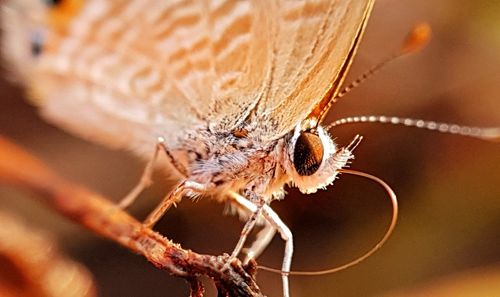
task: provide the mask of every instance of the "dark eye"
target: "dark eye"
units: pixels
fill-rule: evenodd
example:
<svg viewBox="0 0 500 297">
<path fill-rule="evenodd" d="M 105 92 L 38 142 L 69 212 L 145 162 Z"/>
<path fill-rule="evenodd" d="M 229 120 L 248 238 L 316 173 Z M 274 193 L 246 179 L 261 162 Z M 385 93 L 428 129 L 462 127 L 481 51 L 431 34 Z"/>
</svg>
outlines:
<svg viewBox="0 0 500 297">
<path fill-rule="evenodd" d="M 308 176 L 313 174 L 317 171 L 320 166 L 322 162 L 324 150 L 321 140 L 318 135 L 308 132 L 302 132 L 298 138 L 295 144 L 293 156 L 293 163 L 296 170 L 299 175 L 304 176 Z"/>
</svg>

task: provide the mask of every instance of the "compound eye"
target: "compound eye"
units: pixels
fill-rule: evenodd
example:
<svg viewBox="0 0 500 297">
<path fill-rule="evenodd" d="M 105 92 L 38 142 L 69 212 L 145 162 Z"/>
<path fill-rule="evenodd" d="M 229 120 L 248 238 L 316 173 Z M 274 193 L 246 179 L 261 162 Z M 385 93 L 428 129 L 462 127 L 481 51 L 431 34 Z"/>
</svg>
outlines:
<svg viewBox="0 0 500 297">
<path fill-rule="evenodd" d="M 302 132 L 295 143 L 293 157 L 293 163 L 295 168 L 297 172 L 300 176 L 309 176 L 313 174 L 317 171 L 321 164 L 323 159 L 324 150 L 323 145 L 319 136 L 313 133 L 309 132 Z"/>
</svg>

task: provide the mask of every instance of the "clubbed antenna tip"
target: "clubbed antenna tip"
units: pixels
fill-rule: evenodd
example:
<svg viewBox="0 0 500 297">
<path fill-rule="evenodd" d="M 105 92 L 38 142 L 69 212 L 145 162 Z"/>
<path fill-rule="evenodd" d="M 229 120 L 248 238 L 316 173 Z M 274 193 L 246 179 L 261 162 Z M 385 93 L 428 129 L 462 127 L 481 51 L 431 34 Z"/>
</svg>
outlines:
<svg viewBox="0 0 500 297">
<path fill-rule="evenodd" d="M 401 57 L 406 55 L 417 51 L 423 48 L 428 42 L 430 38 L 431 33 L 431 29 L 429 24 L 425 23 L 421 23 L 414 26 L 413 28 L 408 34 L 400 49 L 387 58 L 372 67 L 348 85 L 335 96 L 334 101 L 343 97 L 352 90 L 382 69 L 385 66 L 391 62 Z"/>
<path fill-rule="evenodd" d="M 414 26 L 407 36 L 401 48 L 401 54 L 406 54 L 414 52 L 419 50 L 426 46 L 430 39 L 431 35 L 431 26 L 427 23 L 421 23 Z"/>
</svg>

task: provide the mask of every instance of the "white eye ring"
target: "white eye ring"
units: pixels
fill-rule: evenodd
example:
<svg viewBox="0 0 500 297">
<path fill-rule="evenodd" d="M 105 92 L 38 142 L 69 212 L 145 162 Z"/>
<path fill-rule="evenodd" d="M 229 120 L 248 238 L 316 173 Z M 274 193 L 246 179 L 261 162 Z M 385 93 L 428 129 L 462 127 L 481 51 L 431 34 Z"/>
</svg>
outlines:
<svg viewBox="0 0 500 297">
<path fill-rule="evenodd" d="M 323 146 L 323 154 L 321 163 L 315 172 L 309 175 L 302 175 L 296 170 L 293 157 L 297 141 L 303 132 L 299 124 L 295 129 L 288 149 L 288 156 L 289 160 L 288 165 L 286 168 L 292 184 L 299 188 L 302 193 L 314 193 L 320 188 L 324 188 L 333 182 L 337 173 L 337 168 L 330 160 L 336 152 L 336 146 L 331 138 L 323 128 L 319 126 L 316 128 L 318 137 L 321 141 L 321 145 Z"/>
</svg>

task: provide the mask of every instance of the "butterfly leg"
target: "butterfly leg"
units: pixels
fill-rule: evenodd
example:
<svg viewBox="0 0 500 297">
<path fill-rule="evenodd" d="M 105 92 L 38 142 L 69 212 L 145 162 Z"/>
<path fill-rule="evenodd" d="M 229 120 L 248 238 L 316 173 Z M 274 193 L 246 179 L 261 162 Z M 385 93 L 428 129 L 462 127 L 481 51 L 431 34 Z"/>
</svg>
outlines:
<svg viewBox="0 0 500 297">
<path fill-rule="evenodd" d="M 285 242 L 285 248 L 284 257 L 282 265 L 282 272 L 289 272 L 291 267 L 291 263 L 293 254 L 293 236 L 290 230 L 280 218 L 276 212 L 268 205 L 266 204 L 263 208 L 262 214 L 278 231 Z M 284 273 L 282 274 L 283 294 L 284 297 L 290 297 L 289 289 L 289 285 L 288 274 Z"/>
<path fill-rule="evenodd" d="M 152 184 L 152 179 L 154 163 L 156 162 L 159 151 L 163 148 L 159 141 L 156 145 L 152 158 L 148 162 L 144 170 L 138 183 L 134 187 L 118 204 L 120 208 L 124 209 L 130 206 L 144 190 Z"/>
<path fill-rule="evenodd" d="M 290 271 L 291 266 L 291 262 L 293 254 L 293 236 L 290 230 L 280 218 L 276 212 L 267 204 L 263 203 L 260 212 L 264 217 L 269 224 L 279 232 L 282 238 L 285 242 L 285 250 L 284 257 L 282 265 L 282 271 L 286 272 Z M 254 215 L 257 211 L 259 207 L 244 197 L 238 194 L 239 193 L 229 192 L 231 198 L 235 200 L 238 204 L 243 205 L 249 209 L 254 210 L 253 213 Z M 289 283 L 287 274 L 282 274 L 283 292 L 283 297 L 289 297 Z M 241 236 L 240 239 L 241 242 Z"/>
<path fill-rule="evenodd" d="M 144 170 L 138 183 L 134 187 L 118 204 L 120 208 L 124 209 L 130 206 L 145 189 L 149 187 L 152 183 L 152 178 L 154 166 L 157 159 L 160 151 L 164 151 L 167 156 L 174 167 L 183 175 L 185 175 L 185 171 L 180 165 L 176 163 L 165 144 L 165 139 L 162 137 L 158 137 L 154 152 L 152 158 L 148 162 Z"/>
<path fill-rule="evenodd" d="M 264 220 L 264 227 L 256 234 L 256 238 L 250 247 L 242 249 L 242 251 L 245 255 L 243 263 L 248 263 L 252 259 L 257 259 L 260 255 L 269 244 L 276 232 L 276 228 L 272 225 L 266 220 Z M 229 196 L 231 202 L 237 207 L 245 212 L 245 214 L 248 214 L 248 218 L 249 216 L 257 211 L 257 206 L 237 193 L 231 192 Z M 257 218 L 258 221 L 260 218 Z"/>
<path fill-rule="evenodd" d="M 240 237 L 237 244 L 232 253 L 229 262 L 230 262 L 239 255 L 245 243 L 248 236 L 257 223 L 257 219 L 261 216 L 264 204 L 265 204 L 262 199 L 258 199 L 256 204 L 239 195 L 234 193 L 244 199 L 254 206 L 253 211 L 251 215 L 248 219 L 244 226 L 243 230 L 241 232 Z"/>
<path fill-rule="evenodd" d="M 192 193 L 202 193 L 210 190 L 214 185 L 210 184 L 207 185 L 198 183 L 191 181 L 183 181 L 174 188 L 170 193 L 166 195 L 162 202 L 150 213 L 143 223 L 146 228 L 152 228 L 171 206 L 180 201 L 185 193 L 190 191 Z"/>
<path fill-rule="evenodd" d="M 252 259 L 257 259 L 260 255 L 266 248 L 274 237 L 276 233 L 276 228 L 268 222 L 266 222 L 262 230 L 257 233 L 256 238 L 249 248 L 243 249 L 243 253 L 246 254 L 243 263 L 248 263 Z"/>
</svg>

